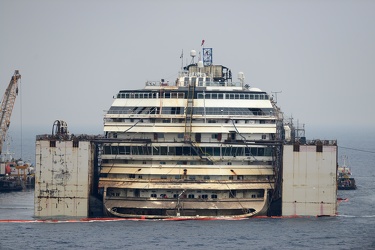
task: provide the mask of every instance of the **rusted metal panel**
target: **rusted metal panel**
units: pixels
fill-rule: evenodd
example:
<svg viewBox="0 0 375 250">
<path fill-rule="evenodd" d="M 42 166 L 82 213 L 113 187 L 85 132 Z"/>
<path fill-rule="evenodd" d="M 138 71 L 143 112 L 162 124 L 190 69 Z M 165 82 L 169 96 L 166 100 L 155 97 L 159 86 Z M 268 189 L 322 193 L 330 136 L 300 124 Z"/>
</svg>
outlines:
<svg viewBox="0 0 375 250">
<path fill-rule="evenodd" d="M 36 174 L 35 197 L 34 201 L 35 205 L 34 214 L 37 217 L 68 216 L 81 217 L 88 217 L 89 193 L 91 181 L 93 147 L 89 141 L 79 141 L 78 147 L 74 147 L 72 141 L 64 140 L 59 141 L 49 140 L 36 140 Z"/>
</svg>

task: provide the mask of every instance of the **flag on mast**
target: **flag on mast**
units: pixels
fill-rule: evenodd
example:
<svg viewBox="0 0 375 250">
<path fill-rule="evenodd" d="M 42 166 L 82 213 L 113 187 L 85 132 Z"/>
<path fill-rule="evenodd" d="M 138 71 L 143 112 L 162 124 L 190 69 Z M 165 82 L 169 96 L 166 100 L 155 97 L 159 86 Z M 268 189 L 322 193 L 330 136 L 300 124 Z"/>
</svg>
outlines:
<svg viewBox="0 0 375 250">
<path fill-rule="evenodd" d="M 204 44 L 205 40 L 202 40 L 201 45 L 202 47 Z"/>
<path fill-rule="evenodd" d="M 180 59 L 183 58 L 183 49 L 180 57 Z"/>
</svg>

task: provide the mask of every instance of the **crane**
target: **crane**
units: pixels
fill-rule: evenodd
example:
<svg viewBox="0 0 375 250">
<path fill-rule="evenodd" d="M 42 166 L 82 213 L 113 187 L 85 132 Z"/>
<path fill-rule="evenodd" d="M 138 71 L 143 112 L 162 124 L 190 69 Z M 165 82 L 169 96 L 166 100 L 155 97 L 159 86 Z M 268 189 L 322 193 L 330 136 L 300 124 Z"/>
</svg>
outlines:
<svg viewBox="0 0 375 250">
<path fill-rule="evenodd" d="M 9 128 L 10 124 L 10 119 L 14 105 L 16 97 L 18 93 L 18 81 L 21 77 L 18 70 L 17 71 L 16 69 L 14 74 L 11 78 L 10 82 L 4 94 L 3 98 L 1 102 L 0 127 L 0 154 L 1 154 L 4 141 L 5 141 L 7 132 Z"/>
</svg>

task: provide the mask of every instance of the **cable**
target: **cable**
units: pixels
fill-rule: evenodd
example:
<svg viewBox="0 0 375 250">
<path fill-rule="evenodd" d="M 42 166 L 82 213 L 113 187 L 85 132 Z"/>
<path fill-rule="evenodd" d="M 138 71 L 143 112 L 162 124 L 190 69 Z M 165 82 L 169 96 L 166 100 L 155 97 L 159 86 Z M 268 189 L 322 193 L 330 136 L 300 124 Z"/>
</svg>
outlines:
<svg viewBox="0 0 375 250">
<path fill-rule="evenodd" d="M 352 150 L 357 151 L 369 153 L 375 153 L 375 151 L 372 151 L 360 149 L 353 148 L 341 146 L 337 146 L 340 148 Z"/>
<path fill-rule="evenodd" d="M 20 82 L 19 86 L 20 90 L 19 93 L 20 91 L 20 114 L 21 130 L 20 132 L 21 136 L 21 147 L 20 145 L 21 153 L 21 159 L 23 159 L 23 126 L 22 115 L 23 117 L 22 112 L 22 90 L 21 88 L 22 84 L 21 86 L 22 81 L 20 77 Z"/>
</svg>

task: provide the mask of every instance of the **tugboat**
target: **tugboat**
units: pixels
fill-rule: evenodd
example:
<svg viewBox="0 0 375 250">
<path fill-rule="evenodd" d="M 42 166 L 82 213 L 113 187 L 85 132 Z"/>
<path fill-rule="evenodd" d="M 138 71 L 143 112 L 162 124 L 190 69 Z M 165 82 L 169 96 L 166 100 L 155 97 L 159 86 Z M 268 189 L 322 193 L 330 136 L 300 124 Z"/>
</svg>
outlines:
<svg viewBox="0 0 375 250">
<path fill-rule="evenodd" d="M 352 177 L 350 168 L 348 167 L 346 161 L 347 163 L 348 158 L 347 156 L 343 156 L 343 162 L 342 166 L 338 167 L 337 181 L 337 185 L 339 190 L 352 190 L 356 189 L 356 183 L 354 178 Z"/>
</svg>

